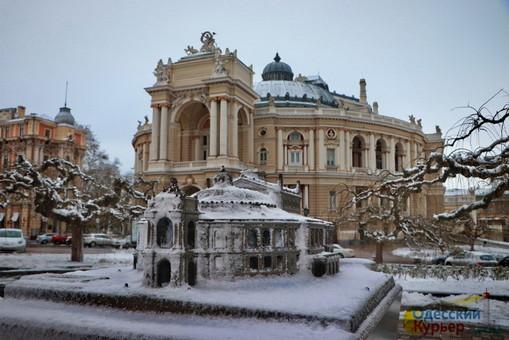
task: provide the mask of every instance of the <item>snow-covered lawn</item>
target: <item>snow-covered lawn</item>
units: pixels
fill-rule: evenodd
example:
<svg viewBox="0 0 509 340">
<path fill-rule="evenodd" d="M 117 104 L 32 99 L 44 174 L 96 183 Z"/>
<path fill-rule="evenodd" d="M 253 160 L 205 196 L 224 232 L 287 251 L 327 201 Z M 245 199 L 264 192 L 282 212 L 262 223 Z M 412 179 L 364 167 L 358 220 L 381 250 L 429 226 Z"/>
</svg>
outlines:
<svg viewBox="0 0 509 340">
<path fill-rule="evenodd" d="M 86 265 L 98 266 L 125 265 L 131 264 L 133 260 L 132 250 L 117 250 L 113 253 L 101 254 L 84 254 L 84 263 L 72 262 L 71 263 L 69 254 L 32 253 L 0 253 L 0 267 L 17 268 L 30 269 L 47 268 L 64 267 Z"/>
<path fill-rule="evenodd" d="M 323 327 L 309 326 L 302 323 L 290 323 L 270 321 L 255 319 L 235 319 L 220 317 L 206 317 L 190 315 L 185 315 L 131 312 L 105 308 L 77 305 L 71 305 L 38 300 L 2 299 L 0 303 L 0 333 L 5 335 L 10 333 L 1 333 L 2 325 L 10 332 L 24 332 L 27 338 L 34 337 L 48 339 L 63 338 L 58 332 L 63 331 L 78 338 L 82 337 L 93 338 L 97 336 L 127 339 L 352 339 L 353 335 L 335 326 Z M 14 325 L 18 325 L 19 329 L 15 329 Z M 66 335 L 65 339 L 71 338 Z"/>
<path fill-rule="evenodd" d="M 77 271 L 62 275 L 45 274 L 26 276 L 13 283 L 13 287 L 30 287 L 72 290 L 121 295 L 142 294 L 175 300 L 207 304 L 247 308 L 343 319 L 347 320 L 361 308 L 372 296 L 376 291 L 390 279 L 389 275 L 372 271 L 365 265 L 371 262 L 367 260 L 354 259 L 353 261 L 343 259 L 341 271 L 335 276 L 316 278 L 306 271 L 293 276 L 242 279 L 234 282 L 207 280 L 194 287 L 166 287 L 157 289 L 142 287 L 142 272 L 125 266 L 118 266 L 88 271 Z M 127 282 L 128 288 L 124 287 Z"/>
</svg>

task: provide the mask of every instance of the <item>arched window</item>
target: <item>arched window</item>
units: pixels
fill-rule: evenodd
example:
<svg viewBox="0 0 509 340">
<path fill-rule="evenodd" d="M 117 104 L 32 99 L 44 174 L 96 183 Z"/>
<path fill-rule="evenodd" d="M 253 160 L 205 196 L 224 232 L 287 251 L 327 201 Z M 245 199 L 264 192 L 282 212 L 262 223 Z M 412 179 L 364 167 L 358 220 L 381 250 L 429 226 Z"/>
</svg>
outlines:
<svg viewBox="0 0 509 340">
<path fill-rule="evenodd" d="M 259 154 L 259 164 L 261 165 L 265 165 L 267 162 L 267 149 L 265 148 L 261 148 Z"/>
<path fill-rule="evenodd" d="M 265 246 L 270 246 L 271 244 L 271 239 L 270 230 L 268 229 L 263 229 L 262 234 L 262 245 Z"/>
<path fill-rule="evenodd" d="M 359 168 L 364 167 L 363 160 L 364 145 L 363 141 L 359 136 L 355 136 L 353 139 L 352 144 L 352 165 L 353 167 L 357 167 Z"/>
<path fill-rule="evenodd" d="M 157 286 L 159 287 L 163 287 L 168 285 L 170 281 L 171 277 L 171 266 L 170 262 L 166 259 L 163 259 L 157 263 Z"/>
<path fill-rule="evenodd" d="M 395 170 L 398 171 L 402 171 L 403 169 L 403 148 L 401 144 L 401 143 L 398 142 L 395 147 Z"/>
<path fill-rule="evenodd" d="M 292 142 L 298 142 L 303 140 L 303 136 L 298 132 L 294 131 L 288 136 L 288 140 Z"/>
<path fill-rule="evenodd" d="M 385 169 L 387 168 L 384 155 L 386 152 L 386 144 L 384 140 L 383 139 L 379 139 L 376 143 L 376 169 Z"/>
<path fill-rule="evenodd" d="M 258 246 L 258 233 L 256 229 L 251 229 L 249 230 L 248 231 L 247 240 L 247 244 L 249 248 L 257 248 Z"/>
<path fill-rule="evenodd" d="M 162 217 L 158 222 L 156 226 L 156 241 L 158 246 L 163 247 L 167 247 L 172 245 L 173 243 L 173 226 L 171 220 L 166 217 Z"/>
</svg>

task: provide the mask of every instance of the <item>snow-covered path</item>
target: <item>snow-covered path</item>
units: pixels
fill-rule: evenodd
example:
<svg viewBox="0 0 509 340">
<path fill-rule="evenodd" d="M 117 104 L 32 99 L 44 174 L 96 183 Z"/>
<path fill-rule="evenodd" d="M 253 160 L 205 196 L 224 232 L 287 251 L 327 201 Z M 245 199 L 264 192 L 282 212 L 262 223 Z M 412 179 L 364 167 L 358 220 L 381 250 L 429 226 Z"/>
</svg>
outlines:
<svg viewBox="0 0 509 340">
<path fill-rule="evenodd" d="M 9 339 L 26 339 L 30 338 L 45 339 L 76 339 L 99 336 L 106 338 L 141 339 L 352 339 L 352 334 L 333 326 L 325 327 L 315 325 L 311 326 L 300 323 L 289 323 L 269 321 L 254 319 L 240 319 L 218 318 L 184 315 L 131 312 L 105 308 L 66 304 L 37 300 L 8 299 L 0 299 L 0 339 L 9 331 Z"/>
</svg>

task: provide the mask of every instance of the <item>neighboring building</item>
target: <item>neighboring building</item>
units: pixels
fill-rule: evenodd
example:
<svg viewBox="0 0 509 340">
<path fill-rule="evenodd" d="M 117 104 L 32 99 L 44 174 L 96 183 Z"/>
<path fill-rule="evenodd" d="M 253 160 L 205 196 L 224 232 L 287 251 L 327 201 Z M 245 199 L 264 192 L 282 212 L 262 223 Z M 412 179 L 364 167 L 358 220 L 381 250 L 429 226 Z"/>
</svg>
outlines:
<svg viewBox="0 0 509 340">
<path fill-rule="evenodd" d="M 360 79 L 360 97 L 342 95 L 329 90 L 327 83 L 319 76 L 294 76 L 292 69 L 277 56 L 263 70 L 261 83 L 253 84 L 254 71 L 237 57 L 237 52 L 226 49 L 224 53 L 216 47 L 213 35 L 206 32 L 202 35 L 203 46 L 199 51 L 191 47 L 186 50 L 188 55 L 175 62 L 159 62 L 155 70 L 156 84 L 145 89 L 151 97 L 152 123 L 140 123 L 132 142 L 135 152 L 135 174 L 160 181 L 159 191 L 175 176 L 185 193 L 191 194 L 211 185 L 211 179 L 221 166 L 225 166 L 230 173 L 238 175 L 243 169 L 257 169 L 264 172 L 268 181 L 275 182 L 282 176 L 286 185 L 299 185 L 303 198 L 299 211 L 319 218 L 331 220 L 337 215 L 337 208 L 344 202 L 337 192 L 343 183 L 361 190 L 374 182 L 384 170 L 397 171 L 414 164 L 433 150 L 441 150 L 443 143 L 440 129 L 430 134 L 423 133 L 420 119 L 410 116 L 409 122 L 379 114 L 378 103 L 368 104 L 365 79 Z M 443 186 L 437 185 L 411 197 L 408 207 L 408 214 L 428 216 L 443 209 Z M 357 236 L 354 228 L 337 232 L 337 238 L 353 238 Z"/>
<path fill-rule="evenodd" d="M 15 108 L 0 109 L 0 167 L 1 171 L 12 169 L 16 164 L 20 156 L 23 156 L 34 165 L 38 165 L 46 159 L 57 157 L 65 159 L 81 166 L 85 152 L 86 144 L 86 132 L 77 126 L 71 113 L 71 109 L 66 106 L 62 107 L 54 119 L 33 113 L 27 115 L 25 107 L 19 106 Z M 30 236 L 49 231 L 62 232 L 65 226 L 47 219 L 36 213 L 30 200 L 24 201 L 15 201 L 4 210 L 0 210 L 0 227 L 21 228 L 24 234 Z"/>
<path fill-rule="evenodd" d="M 244 173 L 234 182 L 229 174 L 223 169 L 214 179 L 214 185 L 189 196 L 184 195 L 174 182 L 168 190 L 161 192 L 152 199 L 145 213 L 148 226 L 141 239 L 145 240 L 141 246 L 142 266 L 145 285 L 155 287 L 168 285 L 178 286 L 184 283 L 191 285 L 204 279 L 233 279 L 244 276 L 294 274 L 300 270 L 311 269 L 315 275 L 334 274 L 339 271 L 339 254 L 324 252 L 332 242 L 333 227 L 331 223 L 281 210 L 283 197 L 288 190 L 265 182 L 253 173 Z M 260 191 L 247 189 L 255 185 Z"/>
<path fill-rule="evenodd" d="M 476 210 L 471 213 L 473 220 L 478 224 L 487 227 L 487 233 L 483 237 L 495 240 L 509 242 L 509 191 L 506 191 L 503 196 L 492 200 L 487 208 Z M 482 199 L 486 191 L 482 189 L 473 190 L 455 189 L 449 189 L 445 192 L 444 203 L 446 211 L 449 211 Z"/>
</svg>

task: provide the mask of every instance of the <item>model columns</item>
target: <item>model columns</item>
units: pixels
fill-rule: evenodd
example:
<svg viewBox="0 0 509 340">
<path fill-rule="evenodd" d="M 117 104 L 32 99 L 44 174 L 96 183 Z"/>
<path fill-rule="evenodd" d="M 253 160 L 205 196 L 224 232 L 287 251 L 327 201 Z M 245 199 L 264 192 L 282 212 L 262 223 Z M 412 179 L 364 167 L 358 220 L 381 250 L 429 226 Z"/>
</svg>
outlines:
<svg viewBox="0 0 509 340">
<path fill-rule="evenodd" d="M 389 154 L 388 167 L 391 172 L 394 172 L 395 170 L 395 142 L 394 137 L 391 136 L 390 139 L 390 145 Z"/>
<path fill-rule="evenodd" d="M 346 149 L 345 144 L 346 146 L 345 138 L 345 134 L 344 130 L 340 130 L 339 133 L 339 155 L 338 159 L 339 163 L 339 167 L 342 169 L 346 169 L 347 168 L 346 163 Z M 342 152 L 341 149 L 341 148 L 343 148 Z"/>
<path fill-rule="evenodd" d="M 163 160 L 167 160 L 168 158 L 167 145 L 168 147 L 168 111 L 169 105 L 167 104 L 162 104 L 161 112 L 160 127 L 160 134 L 159 155 L 159 159 Z"/>
<path fill-rule="evenodd" d="M 226 99 L 225 98 L 221 98 L 220 103 L 220 143 L 219 141 L 220 150 L 219 152 L 220 156 L 227 156 L 227 149 L 228 143 L 227 145 L 228 137 L 228 103 Z"/>
<path fill-rule="evenodd" d="M 213 98 L 210 103 L 210 145 L 209 156 L 212 157 L 216 157 L 217 155 L 217 117 L 217 101 Z"/>
<path fill-rule="evenodd" d="M 326 156 L 325 145 L 324 146 L 325 141 L 324 134 L 324 130 L 319 128 L 318 133 L 318 140 L 319 146 L 318 144 L 319 156 L 319 164 L 318 169 L 321 170 L 325 169 Z"/>
<path fill-rule="evenodd" d="M 284 154 L 283 141 L 283 133 L 281 129 L 278 129 L 277 132 L 277 169 L 279 170 L 283 170 L 283 165 L 284 157 L 283 152 Z"/>
<path fill-rule="evenodd" d="M 153 104 L 152 107 L 153 111 L 152 120 L 152 130 L 151 139 L 150 156 L 150 160 L 157 160 L 159 155 L 159 143 L 160 121 L 160 110 L 158 106 L 158 105 Z"/>
<path fill-rule="evenodd" d="M 351 169 L 352 165 L 352 154 L 351 145 L 350 134 L 349 130 L 346 130 L 345 133 L 345 147 L 346 163 L 345 168 L 347 169 Z"/>
</svg>

